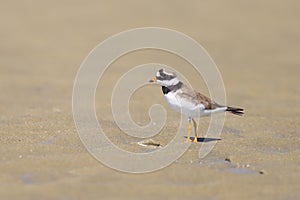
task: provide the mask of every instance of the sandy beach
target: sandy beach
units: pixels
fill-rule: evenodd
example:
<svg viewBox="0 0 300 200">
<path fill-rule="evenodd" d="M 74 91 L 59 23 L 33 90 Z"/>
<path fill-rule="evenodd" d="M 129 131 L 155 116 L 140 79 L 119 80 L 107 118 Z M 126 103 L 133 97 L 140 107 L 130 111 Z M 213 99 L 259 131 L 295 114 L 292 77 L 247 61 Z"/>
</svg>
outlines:
<svg viewBox="0 0 300 200">
<path fill-rule="evenodd" d="M 300 50 L 299 2 L 295 1 L 190 1 L 186 3 L 179 1 L 125 1 L 1 1 L 0 12 L 1 35 L 0 52 L 0 145 L 1 158 L 0 163 L 0 199 L 181 199 L 300 199 L 300 90 L 299 86 L 300 62 L 299 54 Z M 72 114 L 72 90 L 77 71 L 90 51 L 101 42 L 110 36 L 129 29 L 150 26 L 169 28 L 185 33 L 201 44 L 209 53 L 218 67 L 224 81 L 228 105 L 244 107 L 246 114 L 242 117 L 227 114 L 223 131 L 215 147 L 205 158 L 199 159 L 198 150 L 202 142 L 192 144 L 188 151 L 170 166 L 155 172 L 143 174 L 127 174 L 106 167 L 90 155 L 78 136 Z M 180 58 L 168 53 L 154 50 L 146 50 L 131 53 L 122 57 L 110 66 L 99 83 L 102 87 L 97 89 L 95 106 L 98 118 L 114 143 L 132 151 L 143 151 L 143 147 L 137 146 L 138 139 L 129 137 L 122 132 L 113 121 L 110 104 L 111 92 L 116 81 L 127 71 L 133 67 L 145 63 L 154 62 L 169 65 L 182 72 L 198 91 L 209 94 L 201 76 L 194 76 L 193 68 Z M 180 115 L 168 108 L 159 87 L 148 85 L 133 96 L 130 108 L 133 120 L 147 125 L 149 118 L 146 114 L 150 106 L 155 103 L 165 106 L 168 113 L 166 125 L 161 134 L 154 139 L 165 146 L 176 131 Z M 206 118 L 200 121 L 199 135 L 204 136 L 210 120 Z"/>
</svg>

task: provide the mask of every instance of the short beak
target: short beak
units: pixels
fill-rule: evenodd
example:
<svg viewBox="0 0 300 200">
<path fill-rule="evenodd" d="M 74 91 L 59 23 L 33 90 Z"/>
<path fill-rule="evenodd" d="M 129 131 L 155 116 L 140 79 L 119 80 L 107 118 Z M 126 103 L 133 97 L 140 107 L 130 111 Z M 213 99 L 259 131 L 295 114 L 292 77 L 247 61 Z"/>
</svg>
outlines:
<svg viewBox="0 0 300 200">
<path fill-rule="evenodd" d="M 155 76 L 153 79 L 149 80 L 150 83 L 155 82 L 157 82 L 157 78 Z"/>
</svg>

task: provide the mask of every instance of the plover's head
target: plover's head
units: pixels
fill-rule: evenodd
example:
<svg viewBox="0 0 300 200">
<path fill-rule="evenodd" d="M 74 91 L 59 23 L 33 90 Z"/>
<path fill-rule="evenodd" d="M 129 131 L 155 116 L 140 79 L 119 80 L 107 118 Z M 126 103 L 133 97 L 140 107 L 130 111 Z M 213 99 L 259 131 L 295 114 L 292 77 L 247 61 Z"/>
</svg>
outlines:
<svg viewBox="0 0 300 200">
<path fill-rule="evenodd" d="M 162 69 L 160 69 L 156 74 L 156 76 L 151 80 L 148 82 L 155 82 L 161 85 L 162 86 L 168 87 L 174 85 L 175 85 L 179 83 L 179 79 L 178 79 L 176 74 L 172 72 L 167 72 L 166 70 Z"/>
</svg>

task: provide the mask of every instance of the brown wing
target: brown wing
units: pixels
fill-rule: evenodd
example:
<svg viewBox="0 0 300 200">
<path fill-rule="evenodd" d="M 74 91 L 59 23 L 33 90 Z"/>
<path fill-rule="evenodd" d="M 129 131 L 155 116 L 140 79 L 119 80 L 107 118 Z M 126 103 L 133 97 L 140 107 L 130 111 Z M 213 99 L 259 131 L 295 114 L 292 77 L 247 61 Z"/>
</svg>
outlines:
<svg viewBox="0 0 300 200">
<path fill-rule="evenodd" d="M 188 87 L 184 85 L 185 86 L 181 87 L 181 91 L 177 94 L 188 99 L 194 103 L 197 104 L 203 104 L 205 107 L 205 109 L 214 109 L 221 106 L 209 98 L 202 94 L 196 91 L 191 89 Z"/>
</svg>

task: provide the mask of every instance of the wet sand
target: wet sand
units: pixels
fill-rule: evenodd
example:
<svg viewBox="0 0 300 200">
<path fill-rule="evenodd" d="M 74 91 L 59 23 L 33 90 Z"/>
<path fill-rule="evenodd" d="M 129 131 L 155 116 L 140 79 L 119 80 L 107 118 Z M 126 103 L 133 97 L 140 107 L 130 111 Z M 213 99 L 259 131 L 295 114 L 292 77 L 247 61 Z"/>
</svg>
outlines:
<svg viewBox="0 0 300 200">
<path fill-rule="evenodd" d="M 300 67 L 299 51 L 300 43 L 299 10 L 300 4 L 295 1 L 251 1 L 201 2 L 195 1 L 185 5 L 179 1 L 153 1 L 146 3 L 134 1 L 102 3 L 97 1 L 83 2 L 71 2 L 67 1 L 53 2 L 31 1 L 32 2 L 2 1 L 0 9 L 1 33 L 0 58 L 0 150 L 1 154 L 0 199 L 184 199 L 299 199 L 300 171 L 300 97 L 299 81 Z M 118 172 L 102 165 L 89 154 L 79 139 L 73 120 L 71 107 L 73 83 L 79 66 L 90 50 L 106 38 L 123 30 L 146 26 L 156 26 L 174 29 L 189 35 L 203 45 L 217 64 L 224 80 L 228 104 L 243 107 L 247 113 L 241 118 L 228 114 L 221 138 L 211 153 L 203 159 L 198 159 L 198 152 L 201 142 L 192 145 L 188 151 L 172 165 L 156 172 L 138 175 L 127 174 Z M 98 90 L 96 96 L 96 106 L 98 118 L 114 142 L 137 151 L 137 146 L 129 146 L 131 140 L 124 136 L 113 122 L 109 104 L 110 95 L 114 82 L 127 70 L 136 65 L 151 62 L 161 62 L 180 70 L 192 82 L 196 89 L 208 93 L 200 77 L 193 77 L 194 72 L 188 64 L 173 55 L 155 51 L 144 51 L 128 55 L 115 62 L 106 73 L 101 83 L 104 87 Z M 131 108 L 133 119 L 147 124 L 148 116 L 144 114 L 152 103 L 160 103 L 166 106 L 159 87 L 147 86 L 133 98 L 133 104 Z M 157 139 L 162 144 L 167 144 L 177 126 L 178 114 L 168 109 L 168 117 L 166 128 Z M 200 123 L 200 134 L 204 136 L 209 120 L 204 118 Z M 130 142 L 122 143 L 123 139 Z"/>
</svg>

